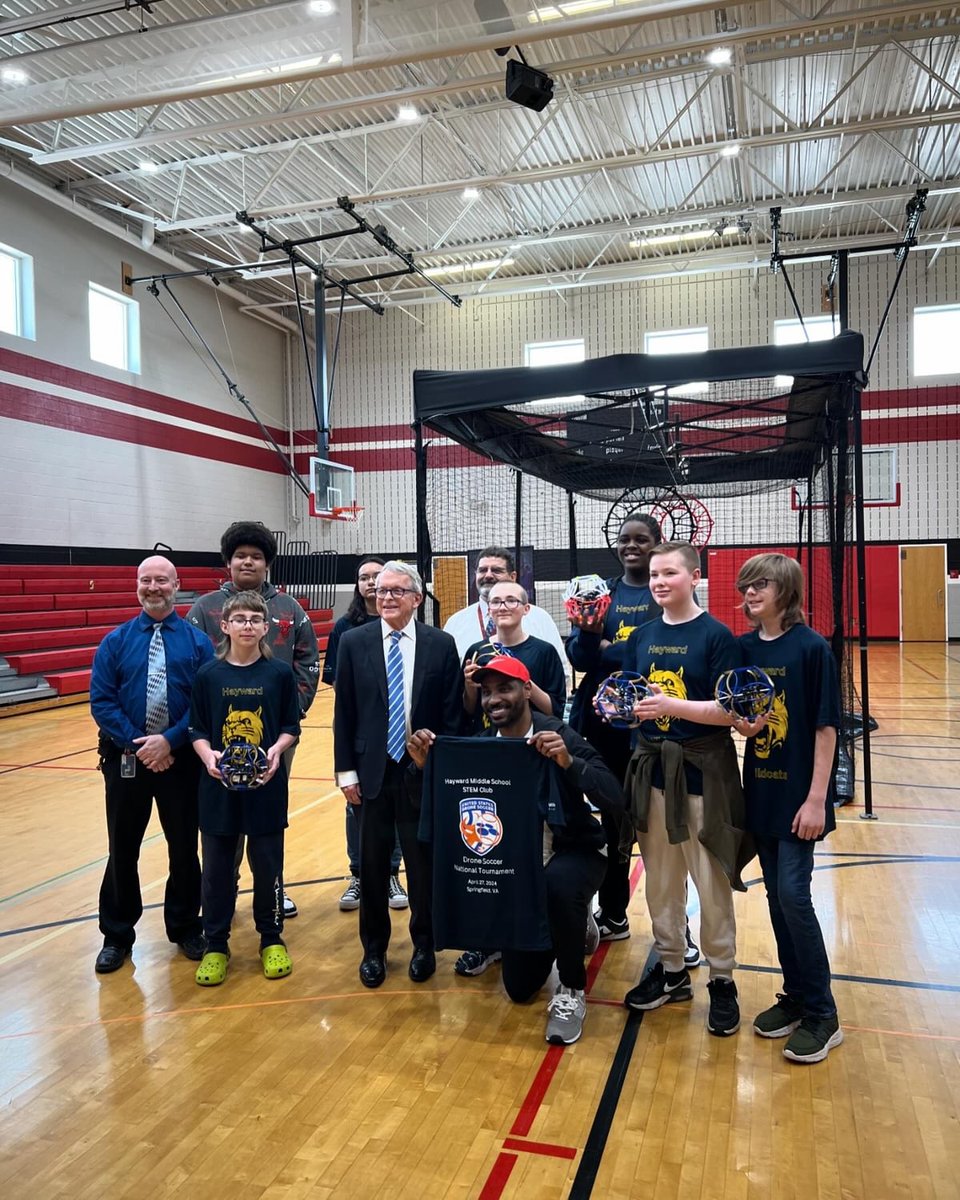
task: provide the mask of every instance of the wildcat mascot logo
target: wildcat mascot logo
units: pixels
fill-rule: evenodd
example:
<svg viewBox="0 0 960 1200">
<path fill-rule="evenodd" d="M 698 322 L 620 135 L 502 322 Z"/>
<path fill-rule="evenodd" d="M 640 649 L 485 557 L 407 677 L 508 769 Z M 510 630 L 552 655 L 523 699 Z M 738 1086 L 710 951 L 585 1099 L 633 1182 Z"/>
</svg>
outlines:
<svg viewBox="0 0 960 1200">
<path fill-rule="evenodd" d="M 647 675 L 648 682 L 657 684 L 667 696 L 687 700 L 687 691 L 683 679 L 683 667 L 678 668 L 676 672 L 667 669 L 657 670 L 655 664 L 651 662 L 651 668 Z M 660 731 L 665 733 L 669 731 L 671 719 L 668 715 L 656 719 L 656 726 Z"/>
<path fill-rule="evenodd" d="M 489 853 L 501 841 L 503 834 L 503 826 L 497 812 L 496 803 L 488 798 L 475 796 L 466 798 L 460 801 L 460 833 L 465 846 L 475 854 L 482 857 Z"/>
<path fill-rule="evenodd" d="M 239 709 L 235 710 L 231 704 L 221 730 L 224 746 L 237 742 L 243 742 L 257 746 L 261 744 L 263 733 L 262 706 L 255 711 Z"/>
<path fill-rule="evenodd" d="M 768 715 L 766 725 L 754 739 L 754 754 L 759 759 L 767 759 L 773 750 L 783 748 L 787 738 L 789 721 L 784 692 L 775 695 L 772 709 Z"/>
</svg>

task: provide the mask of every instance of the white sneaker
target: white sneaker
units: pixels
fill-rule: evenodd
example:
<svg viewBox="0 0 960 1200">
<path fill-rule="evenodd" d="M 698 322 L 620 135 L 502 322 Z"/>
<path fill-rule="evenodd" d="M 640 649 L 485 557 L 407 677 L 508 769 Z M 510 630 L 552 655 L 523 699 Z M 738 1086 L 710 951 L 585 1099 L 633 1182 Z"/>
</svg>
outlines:
<svg viewBox="0 0 960 1200">
<path fill-rule="evenodd" d="M 397 910 L 408 908 L 409 904 L 408 896 L 397 875 L 391 874 L 388 887 L 388 902 L 389 908 Z"/>
<path fill-rule="evenodd" d="M 600 943 L 600 932 L 598 924 L 592 912 L 588 911 L 584 953 L 587 957 L 592 956 L 597 949 Z"/>
<path fill-rule="evenodd" d="M 339 902 L 339 907 L 341 911 L 352 911 L 358 909 L 360 905 L 360 882 L 358 876 L 352 874 L 349 884 L 341 896 Z"/>
<path fill-rule="evenodd" d="M 569 1045 L 577 1041 L 581 1036 L 586 1010 L 585 991 L 569 988 L 559 984 L 553 997 L 547 1005 L 548 1020 L 545 1038 L 551 1044 Z"/>
</svg>

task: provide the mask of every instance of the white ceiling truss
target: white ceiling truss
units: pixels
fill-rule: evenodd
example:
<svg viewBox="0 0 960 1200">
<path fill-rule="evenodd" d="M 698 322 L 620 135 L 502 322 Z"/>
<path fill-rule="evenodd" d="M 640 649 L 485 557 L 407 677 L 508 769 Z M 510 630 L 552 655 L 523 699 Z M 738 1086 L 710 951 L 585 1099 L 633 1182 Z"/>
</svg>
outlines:
<svg viewBox="0 0 960 1200">
<path fill-rule="evenodd" d="M 904 204 L 919 186 L 930 189 L 918 243 L 923 250 L 960 243 L 960 6 L 863 0 L 770 0 L 721 8 L 695 0 L 553 0 L 274 0 L 9 0 L 0 10 L 0 172 L 34 189 L 46 182 L 79 210 L 116 223 L 187 268 L 247 263 L 257 258 L 258 239 L 235 218 L 245 210 L 277 240 L 306 238 L 348 227 L 336 198 L 348 195 L 371 225 L 379 223 L 446 287 L 465 296 L 592 286 L 654 276 L 763 265 L 770 256 L 769 208 L 780 206 L 790 250 L 888 245 L 904 227 Z M 512 44 L 555 81 L 555 97 L 541 114 L 505 100 L 503 48 Z M 290 271 L 275 269 L 230 277 L 251 308 L 288 318 L 294 301 Z M 324 263 L 340 277 L 373 273 L 386 262 L 383 249 L 367 237 L 323 242 Z M 380 305 L 434 303 L 439 297 L 418 275 L 367 284 L 368 297 Z M 730 62 L 715 64 L 706 56 L 722 46 Z M 313 289 L 305 274 L 301 293 L 309 303 Z M 414 119 L 397 120 L 402 104 Z"/>
</svg>

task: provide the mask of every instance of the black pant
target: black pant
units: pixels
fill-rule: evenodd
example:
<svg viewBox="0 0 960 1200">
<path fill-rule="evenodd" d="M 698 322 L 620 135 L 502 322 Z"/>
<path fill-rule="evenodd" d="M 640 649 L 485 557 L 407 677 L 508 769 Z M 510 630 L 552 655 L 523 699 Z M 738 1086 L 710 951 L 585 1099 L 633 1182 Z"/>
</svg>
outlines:
<svg viewBox="0 0 960 1200">
<path fill-rule="evenodd" d="M 236 906 L 235 857 L 239 835 L 201 834 L 203 855 L 203 928 L 209 952 L 228 952 L 230 929 Z M 282 942 L 283 918 L 283 872 L 284 832 L 246 836 L 247 852 L 253 875 L 253 910 L 255 926 L 260 935 L 261 948 Z"/>
<path fill-rule="evenodd" d="M 365 956 L 381 956 L 385 954 L 392 934 L 388 903 L 391 854 L 398 834 L 406 867 L 410 914 L 409 929 L 414 948 L 431 950 L 434 946 L 431 909 L 432 861 L 417 837 L 419 815 L 412 806 L 405 784 L 408 760 L 406 756 L 400 765 L 388 760 L 381 792 L 373 797 L 363 796 L 360 808 L 360 899 L 359 930 Z"/>
<path fill-rule="evenodd" d="M 565 987 L 583 990 L 586 983 L 584 956 L 588 907 L 607 869 L 606 858 L 597 850 L 564 849 L 554 855 L 544 869 L 546 878 L 548 918 L 553 946 L 545 951 L 504 950 L 502 956 L 502 977 L 505 989 L 512 1000 L 522 1003 L 532 998 L 544 984 L 556 959 L 560 981 Z"/>
<path fill-rule="evenodd" d="M 130 948 L 135 940 L 135 927 L 143 912 L 138 865 L 140 850 L 155 799 L 168 850 L 169 871 L 164 896 L 164 920 L 168 939 L 175 944 L 200 934 L 200 865 L 197 850 L 198 824 L 197 794 L 200 762 L 190 746 L 180 748 L 168 770 L 154 773 L 137 760 L 134 779 L 120 778 L 121 754 L 115 747 L 101 746 L 100 768 L 104 776 L 109 853 L 99 895 L 99 925 L 106 944 Z"/>
<path fill-rule="evenodd" d="M 626 918 L 626 912 L 630 897 L 630 880 L 631 860 L 621 861 L 620 844 L 622 818 L 605 812 L 601 812 L 601 821 L 606 839 L 607 855 L 605 874 L 598 890 L 598 904 L 605 918 L 609 918 L 619 922 Z"/>
</svg>

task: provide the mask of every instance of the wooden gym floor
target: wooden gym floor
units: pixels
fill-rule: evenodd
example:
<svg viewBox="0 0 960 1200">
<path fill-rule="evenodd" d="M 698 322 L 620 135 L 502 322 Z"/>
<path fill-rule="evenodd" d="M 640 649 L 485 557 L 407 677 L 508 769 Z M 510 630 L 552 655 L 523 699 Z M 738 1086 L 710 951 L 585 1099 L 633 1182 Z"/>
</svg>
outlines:
<svg viewBox="0 0 960 1200">
<path fill-rule="evenodd" d="M 240 899 L 229 981 L 216 991 L 195 987 L 192 966 L 165 941 L 160 910 L 166 857 L 158 825 L 151 824 L 140 861 L 145 904 L 133 960 L 112 976 L 96 977 L 96 900 L 106 850 L 101 780 L 95 769 L 94 728 L 85 705 L 0 720 L 0 1098 L 0 1193 L 12 1198 L 203 1197 L 207 1200 L 320 1197 L 644 1198 L 705 1197 L 937 1198 L 960 1194 L 960 647 L 915 644 L 871 649 L 876 822 L 862 821 L 859 806 L 840 810 L 838 832 L 818 850 L 814 893 L 832 960 L 846 1042 L 817 1067 L 794 1066 L 750 1030 L 751 1016 L 771 1003 L 780 981 L 756 863 L 747 895 L 737 896 L 742 1029 L 727 1041 L 706 1035 L 705 967 L 695 974 L 695 1001 L 630 1018 L 619 1002 L 644 968 L 652 944 L 640 886 L 631 903 L 631 939 L 599 948 L 590 965 L 590 1006 L 583 1039 L 573 1048 L 550 1048 L 543 1042 L 545 995 L 530 1007 L 510 1006 L 500 990 L 498 967 L 476 981 L 456 978 L 448 951 L 428 985 L 410 984 L 404 912 L 397 915 L 388 983 L 372 993 L 359 986 L 356 917 L 336 908 L 344 883 L 343 804 L 331 777 L 330 693 L 322 695 L 309 718 L 292 783 L 286 876 L 301 915 L 286 928 L 295 972 L 285 981 L 267 982 L 260 972 L 247 894 Z"/>
</svg>

